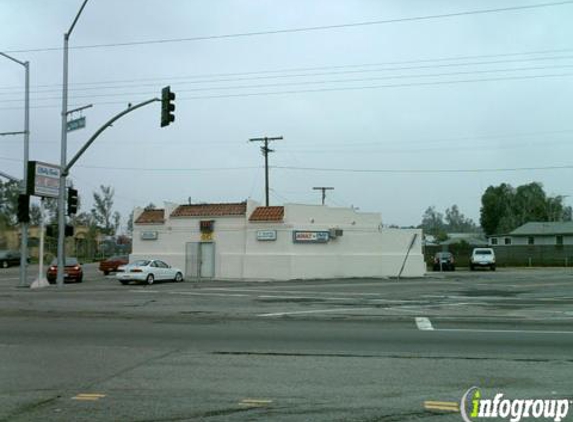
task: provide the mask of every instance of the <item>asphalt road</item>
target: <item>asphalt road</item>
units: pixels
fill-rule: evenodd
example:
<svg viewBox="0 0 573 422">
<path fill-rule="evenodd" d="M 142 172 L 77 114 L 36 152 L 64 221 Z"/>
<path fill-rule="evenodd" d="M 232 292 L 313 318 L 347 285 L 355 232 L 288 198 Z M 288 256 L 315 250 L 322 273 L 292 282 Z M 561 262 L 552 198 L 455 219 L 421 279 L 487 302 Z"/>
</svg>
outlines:
<svg viewBox="0 0 573 422">
<path fill-rule="evenodd" d="M 151 286 L 122 286 L 111 277 L 100 276 L 93 265 L 87 265 L 85 283 L 37 290 L 17 288 L 17 268 L 0 271 L 0 421 L 304 421 L 343 421 L 462 420 L 456 411 L 428 409 L 428 401 L 440 401 L 445 410 L 457 405 L 465 391 L 475 385 L 482 388 L 482 395 L 493 396 L 497 391 L 514 398 L 573 398 L 573 326 L 573 272 L 565 269 L 543 270 L 511 270 L 430 274 L 426 279 L 400 280 L 339 280 L 278 283 L 250 282 L 204 282 L 164 283 Z"/>
</svg>

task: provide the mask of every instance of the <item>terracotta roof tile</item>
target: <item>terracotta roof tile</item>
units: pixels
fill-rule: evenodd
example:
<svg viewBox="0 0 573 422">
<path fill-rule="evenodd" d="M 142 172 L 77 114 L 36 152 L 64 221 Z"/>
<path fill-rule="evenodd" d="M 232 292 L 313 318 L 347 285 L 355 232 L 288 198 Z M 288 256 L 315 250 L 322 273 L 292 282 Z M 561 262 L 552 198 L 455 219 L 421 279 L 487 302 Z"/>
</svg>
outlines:
<svg viewBox="0 0 573 422">
<path fill-rule="evenodd" d="M 171 217 L 209 217 L 232 216 L 241 216 L 246 214 L 246 202 L 242 202 L 240 203 L 203 204 L 181 205 L 176 208 L 171 215 Z"/>
<path fill-rule="evenodd" d="M 152 210 L 146 210 L 139 216 L 135 222 L 137 224 L 160 224 L 164 223 L 164 209 L 154 209 Z"/>
<path fill-rule="evenodd" d="M 254 222 L 281 221 L 283 221 L 284 215 L 284 206 L 270 206 L 268 207 L 257 207 L 250 216 L 249 221 Z"/>
</svg>

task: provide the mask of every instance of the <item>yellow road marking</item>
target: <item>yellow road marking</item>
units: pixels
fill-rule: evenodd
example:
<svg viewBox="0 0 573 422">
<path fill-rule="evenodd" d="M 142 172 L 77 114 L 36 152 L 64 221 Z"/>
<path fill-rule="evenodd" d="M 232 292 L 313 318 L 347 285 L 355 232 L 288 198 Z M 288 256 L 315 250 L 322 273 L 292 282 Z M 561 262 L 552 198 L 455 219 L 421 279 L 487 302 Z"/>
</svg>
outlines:
<svg viewBox="0 0 573 422">
<path fill-rule="evenodd" d="M 425 401 L 424 404 L 424 408 L 430 410 L 440 410 L 445 411 L 458 412 L 460 411 L 458 402 L 453 402 L 431 401 Z"/>
</svg>

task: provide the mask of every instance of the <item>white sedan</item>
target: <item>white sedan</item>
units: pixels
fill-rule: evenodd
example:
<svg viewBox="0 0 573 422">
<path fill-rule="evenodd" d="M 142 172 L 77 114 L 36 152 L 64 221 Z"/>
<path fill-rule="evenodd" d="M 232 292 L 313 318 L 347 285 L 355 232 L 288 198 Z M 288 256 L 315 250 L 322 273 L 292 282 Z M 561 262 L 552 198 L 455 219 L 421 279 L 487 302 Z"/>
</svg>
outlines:
<svg viewBox="0 0 573 422">
<path fill-rule="evenodd" d="M 120 266 L 116 275 L 116 278 L 124 285 L 128 284 L 131 281 L 144 282 L 151 286 L 155 281 L 170 280 L 178 282 L 183 281 L 183 273 L 180 269 L 172 267 L 161 260 L 139 260 L 124 266 Z"/>
</svg>

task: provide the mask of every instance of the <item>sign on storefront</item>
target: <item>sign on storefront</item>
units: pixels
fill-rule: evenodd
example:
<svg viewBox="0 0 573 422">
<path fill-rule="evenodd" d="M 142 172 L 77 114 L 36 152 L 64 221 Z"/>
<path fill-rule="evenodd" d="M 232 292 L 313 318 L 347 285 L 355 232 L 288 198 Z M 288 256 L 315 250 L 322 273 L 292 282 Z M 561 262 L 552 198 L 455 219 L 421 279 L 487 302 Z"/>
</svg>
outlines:
<svg viewBox="0 0 573 422">
<path fill-rule="evenodd" d="M 277 231 L 275 230 L 258 230 L 257 233 L 257 240 L 260 241 L 276 241 L 277 239 Z"/>
<path fill-rule="evenodd" d="M 293 231 L 293 243 L 327 243 L 330 238 L 329 231 Z"/>
<path fill-rule="evenodd" d="M 157 240 L 158 238 L 158 232 L 156 231 L 142 231 L 141 234 L 141 240 Z"/>
</svg>

